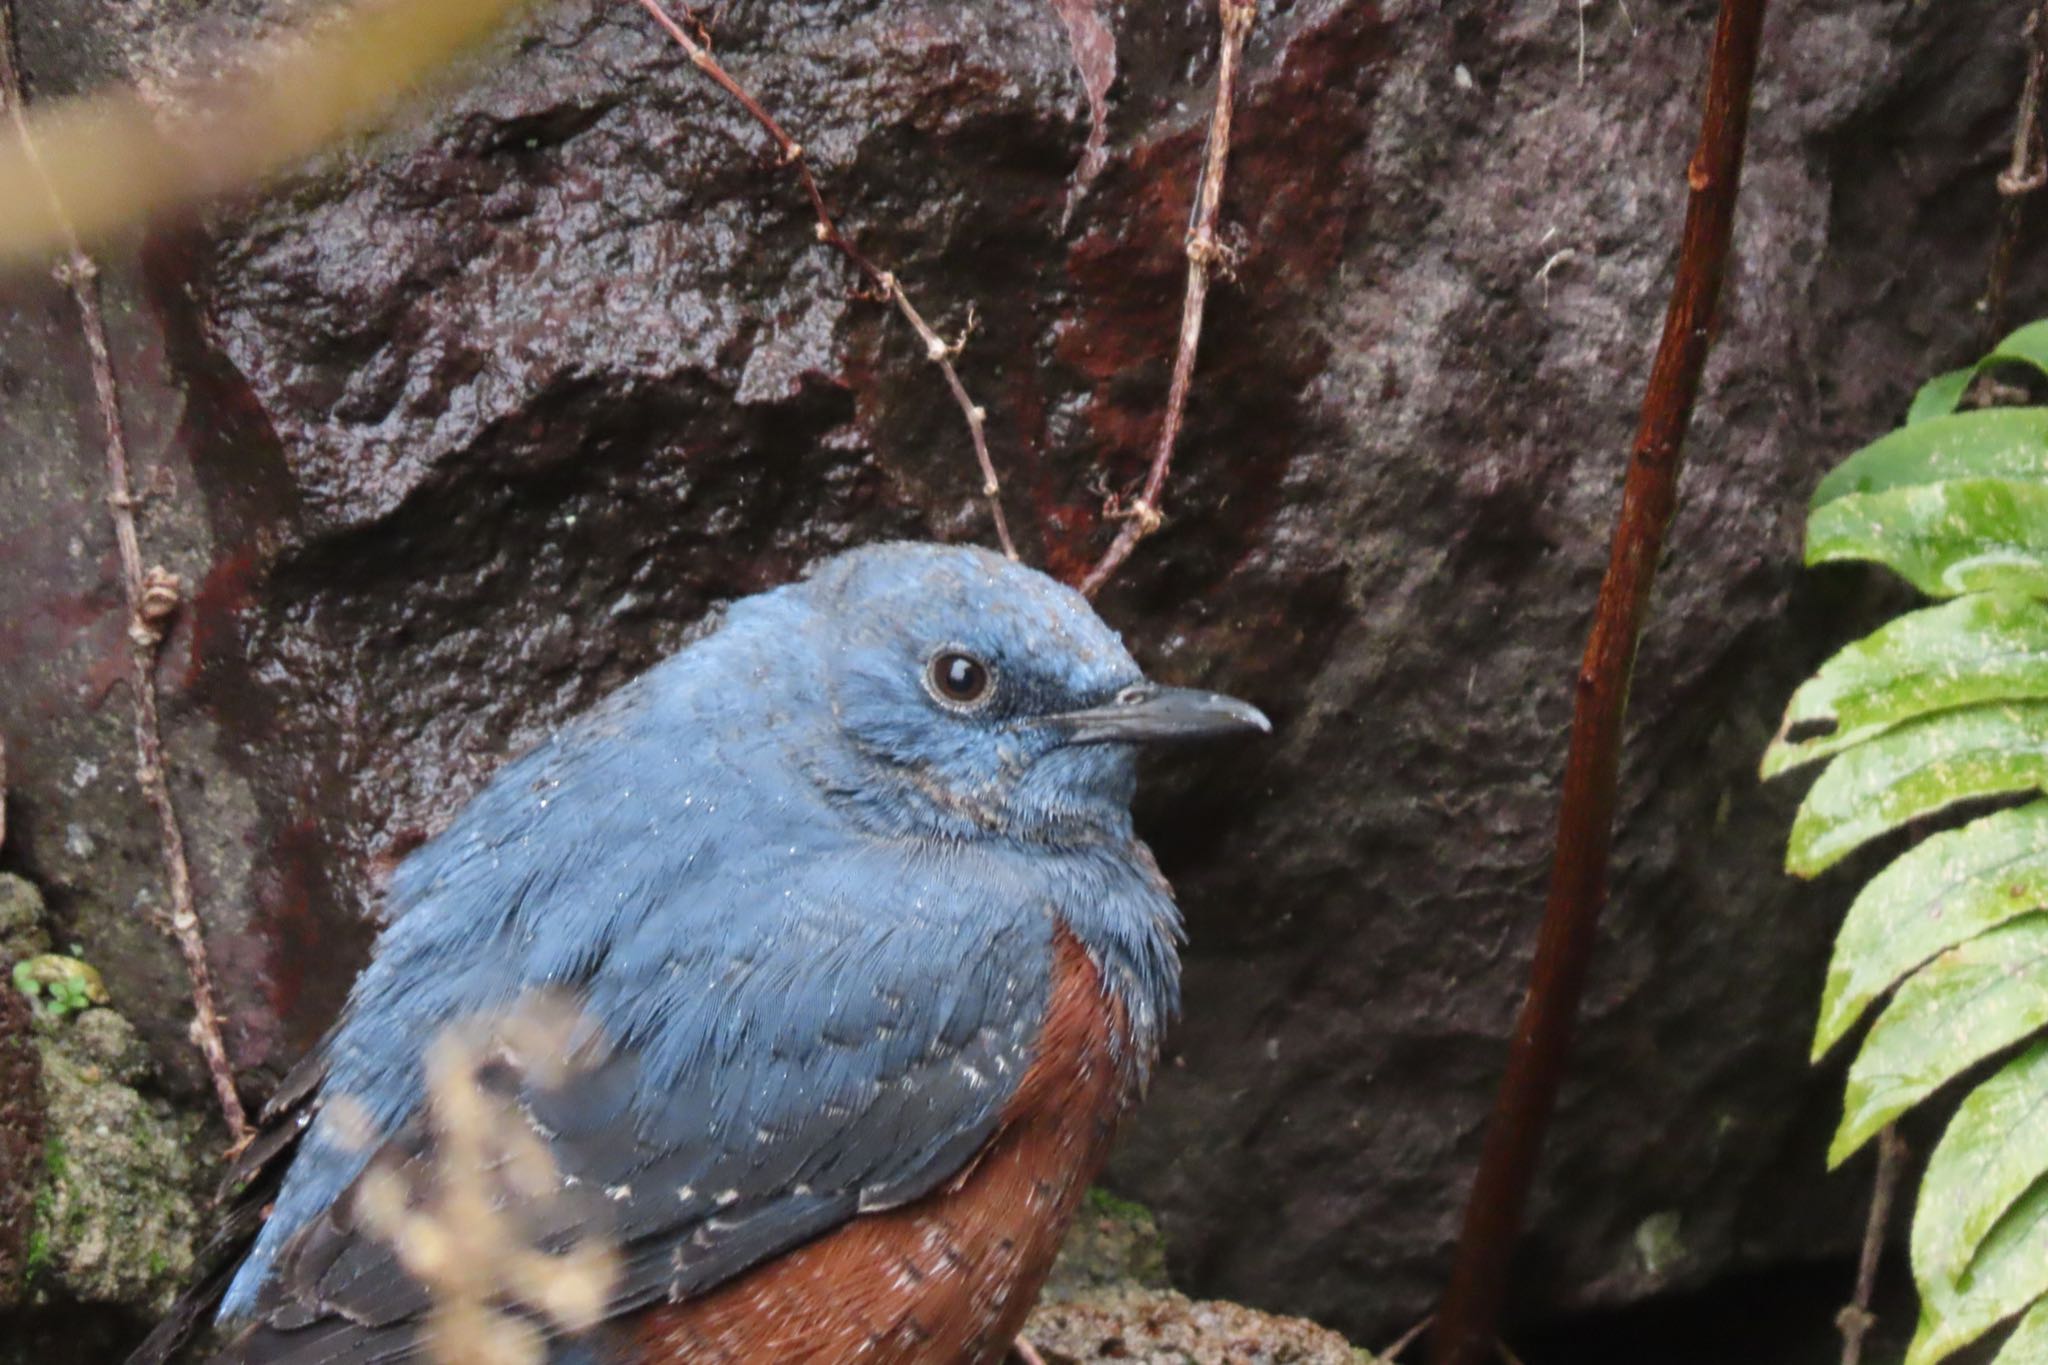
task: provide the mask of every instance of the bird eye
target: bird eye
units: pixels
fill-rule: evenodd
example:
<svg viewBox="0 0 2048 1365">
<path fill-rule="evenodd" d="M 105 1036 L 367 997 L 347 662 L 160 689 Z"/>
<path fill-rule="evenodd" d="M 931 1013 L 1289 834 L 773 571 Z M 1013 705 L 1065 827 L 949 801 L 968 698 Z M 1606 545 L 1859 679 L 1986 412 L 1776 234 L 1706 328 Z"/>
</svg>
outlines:
<svg viewBox="0 0 2048 1365">
<path fill-rule="evenodd" d="M 956 707 L 973 707 L 985 700 L 992 690 L 993 672 L 987 664 L 971 655 L 955 650 L 944 650 L 933 656 L 927 668 L 927 684 L 933 695 L 943 703 Z"/>
</svg>

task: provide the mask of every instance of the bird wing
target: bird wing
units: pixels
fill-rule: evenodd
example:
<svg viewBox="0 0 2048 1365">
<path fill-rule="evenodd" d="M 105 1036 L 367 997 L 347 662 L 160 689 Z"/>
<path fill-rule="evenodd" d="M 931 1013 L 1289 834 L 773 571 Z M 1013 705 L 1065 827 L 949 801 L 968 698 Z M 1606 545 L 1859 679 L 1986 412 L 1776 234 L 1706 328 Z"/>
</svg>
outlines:
<svg viewBox="0 0 2048 1365">
<path fill-rule="evenodd" d="M 946 856 L 870 848 L 745 868 L 726 882 L 749 893 L 714 917 L 718 932 L 677 933 L 673 917 L 652 913 L 614 944 L 580 991 L 579 1065 L 545 1078 L 514 1064 L 505 1047 L 480 1049 L 467 1111 L 486 1117 L 484 1203 L 451 1160 L 477 1161 L 478 1147 L 452 1130 L 445 1103 L 429 1104 L 380 1146 L 363 1175 L 285 1245 L 234 1355 L 249 1361 L 360 1362 L 406 1360 L 422 1349 L 421 1327 L 454 1331 L 443 1309 L 486 1304 L 493 1319 L 557 1342 L 583 1314 L 546 1301 L 546 1263 L 521 1257 L 597 1255 L 597 1319 L 699 1294 L 855 1217 L 919 1198 L 968 1167 L 1000 1124 L 1041 1029 L 1051 982 L 1051 911 L 991 913 L 1005 880 Z M 452 1273 L 422 1275 L 420 1258 L 444 1242 L 458 1248 Z M 399 1212 L 365 1210 L 372 1185 L 387 1206 L 399 1190 Z"/>
</svg>

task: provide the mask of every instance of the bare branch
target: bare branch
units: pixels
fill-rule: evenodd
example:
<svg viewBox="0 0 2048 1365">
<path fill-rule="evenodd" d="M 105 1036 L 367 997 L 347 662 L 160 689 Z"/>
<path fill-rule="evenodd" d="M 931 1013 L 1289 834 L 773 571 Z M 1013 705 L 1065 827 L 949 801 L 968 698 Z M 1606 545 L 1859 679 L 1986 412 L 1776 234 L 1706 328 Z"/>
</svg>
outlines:
<svg viewBox="0 0 2048 1365">
<path fill-rule="evenodd" d="M 803 148 L 715 58 L 706 47 L 670 15 L 659 0 L 637 1 L 684 51 L 695 66 L 734 98 L 775 143 L 782 163 L 795 168 L 816 216 L 818 241 L 837 249 L 890 301 L 918 335 L 927 358 L 939 368 L 968 426 L 982 482 L 980 491 L 988 505 L 999 544 L 1008 559 L 1019 559 L 1002 506 L 1000 484 L 985 437 L 986 411 L 971 399 L 952 362 L 961 343 L 948 343 L 924 320 L 894 274 L 879 267 L 848 240 L 832 215 L 809 165 Z"/>
<path fill-rule="evenodd" d="M 1589 638 L 1574 684 L 1574 714 L 1561 796 L 1555 858 L 1528 988 L 1511 1036 L 1507 1064 L 1485 1138 L 1430 1356 L 1435 1365 L 1480 1365 L 1494 1349 L 1514 1246 L 1565 1066 L 1606 892 L 1627 697 L 1654 578 L 1675 504 L 1683 449 L 1711 340 L 1732 233 L 1765 0 L 1722 0 L 1712 44 L 1699 141 L 1686 173 L 1689 195 L 1672 292 L 1645 396 Z"/>
<path fill-rule="evenodd" d="M 2003 334 L 2010 273 L 2022 231 L 2027 198 L 2048 183 L 2048 130 L 2044 130 L 2041 118 L 2041 102 L 2044 84 L 2048 84 L 2048 2 L 2030 11 L 2020 33 L 2026 49 L 2026 72 L 2016 118 L 2011 162 L 1996 180 L 2001 200 L 1999 226 L 1993 249 L 1982 306 L 1984 315 L 1982 345 L 1988 350 Z"/>
<path fill-rule="evenodd" d="M 1876 1276 L 1885 1239 L 1890 1210 L 1903 1169 L 1906 1147 L 1893 1126 L 1886 1126 L 1879 1135 L 1878 1161 L 1853 1300 L 1837 1314 L 1837 1325 L 1843 1339 L 1841 1365 L 1860 1365 L 1865 1336 L 1877 1320 L 1869 1308 L 1874 1296 Z"/>
<path fill-rule="evenodd" d="M 99 298 L 96 265 L 83 250 L 45 169 L 27 120 L 14 52 L 12 2 L 0 0 L 0 97 L 16 130 L 24 159 L 48 193 L 50 210 L 68 248 L 55 274 L 73 295 L 88 351 L 105 444 L 106 500 L 116 537 L 129 612 L 130 671 L 138 781 L 158 818 L 162 866 L 171 907 L 166 926 L 185 960 L 195 1014 L 191 1037 L 201 1052 L 232 1141 L 239 1146 L 250 1132 L 224 1045 L 201 925 L 194 909 L 190 872 L 181 828 L 165 776 L 155 676 L 156 658 L 169 620 L 178 607 L 181 585 L 176 576 L 155 565 L 145 572 L 135 523 L 123 421 Z"/>
<path fill-rule="evenodd" d="M 1123 522 L 1111 545 L 1077 585 L 1083 594 L 1092 598 L 1146 537 L 1163 523 L 1160 503 L 1183 422 L 1193 376 L 1208 290 L 1216 266 L 1228 264 L 1229 254 L 1216 235 L 1230 144 L 1233 108 L 1242 50 L 1256 17 L 1256 0 L 1218 0 L 1222 28 L 1215 99 L 1191 225 L 1185 244 L 1188 270 L 1181 323 L 1166 407 L 1149 470 L 1139 495 L 1116 512 Z"/>
<path fill-rule="evenodd" d="M 1396 1365 L 1401 1354 L 1423 1334 L 1434 1323 L 1434 1314 L 1426 1316 L 1412 1326 L 1384 1350 L 1371 1356 L 1373 1365 Z"/>
</svg>

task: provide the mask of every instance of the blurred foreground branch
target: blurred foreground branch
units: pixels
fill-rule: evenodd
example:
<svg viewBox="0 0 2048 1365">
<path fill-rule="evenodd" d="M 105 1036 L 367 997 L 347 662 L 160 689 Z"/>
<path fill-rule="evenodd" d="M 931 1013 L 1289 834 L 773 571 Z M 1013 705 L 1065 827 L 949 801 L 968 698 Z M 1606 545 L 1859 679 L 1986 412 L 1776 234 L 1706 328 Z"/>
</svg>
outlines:
<svg viewBox="0 0 2048 1365">
<path fill-rule="evenodd" d="M 0 268 L 42 260 L 71 249 L 74 242 L 96 244 L 157 214 L 246 187 L 373 121 L 397 99 L 491 33 L 524 5 L 524 0 L 365 0 L 247 62 L 238 74 L 213 78 L 158 109 L 129 89 L 55 103 L 28 118 L 25 138 L 0 148 Z"/>
<path fill-rule="evenodd" d="M 539 1365 L 550 1357 L 545 1331 L 585 1332 L 598 1322 L 619 1279 L 620 1261 L 588 1202 L 571 1201 L 572 1187 L 516 1097 L 520 1085 L 550 1092 L 599 1061 L 603 1048 L 593 1025 L 560 1000 L 535 995 L 486 1028 L 474 1020 L 447 1026 L 425 1050 L 426 1117 L 432 1138 L 425 1161 L 373 1159 L 353 1194 L 354 1216 L 427 1290 L 432 1304 L 417 1341 L 434 1365 Z M 374 1147 L 376 1139 L 346 1100 L 338 1128 L 357 1144 Z M 494 1070 L 508 1072 L 511 1082 L 496 1086 L 485 1078 Z"/>
</svg>

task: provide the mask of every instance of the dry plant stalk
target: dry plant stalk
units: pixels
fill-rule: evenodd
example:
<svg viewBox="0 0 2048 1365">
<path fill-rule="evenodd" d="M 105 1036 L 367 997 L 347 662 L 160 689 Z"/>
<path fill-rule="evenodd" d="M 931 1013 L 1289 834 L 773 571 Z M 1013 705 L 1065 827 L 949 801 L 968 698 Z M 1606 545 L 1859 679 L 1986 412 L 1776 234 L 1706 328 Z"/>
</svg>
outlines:
<svg viewBox="0 0 2048 1365">
<path fill-rule="evenodd" d="M 794 167 L 815 213 L 817 240 L 838 250 L 901 314 L 921 340 L 927 358 L 939 368 L 966 421 L 982 480 L 981 493 L 986 500 L 1001 549 L 1012 561 L 1019 558 L 1002 506 L 1000 482 L 985 438 L 986 410 L 972 400 L 952 362 L 964 347 L 965 337 L 949 344 L 925 321 L 893 273 L 879 267 L 847 238 L 832 215 L 806 159 L 805 150 L 711 54 L 706 45 L 690 35 L 657 0 L 638 0 L 642 7 L 686 53 L 693 64 L 732 97 L 775 143 L 782 164 Z M 697 20 L 685 10 L 692 24 Z"/>
<path fill-rule="evenodd" d="M 144 569 L 134 513 L 123 422 L 99 298 L 96 265 L 83 250 L 45 169 L 24 110 L 22 88 L 15 62 L 12 0 L 0 0 L 0 104 L 5 104 L 26 163 L 48 193 L 50 210 L 63 235 L 67 255 L 54 273 L 73 295 L 88 350 L 105 445 L 107 504 L 116 536 L 130 618 L 127 630 L 138 781 L 159 823 L 162 866 L 170 905 L 167 926 L 185 961 L 195 1013 L 190 1036 L 202 1055 L 232 1142 L 239 1147 L 250 1133 L 223 1041 L 203 933 L 195 909 L 183 835 L 164 771 L 154 667 L 165 631 L 180 602 L 181 580 L 158 565 Z"/>
<path fill-rule="evenodd" d="M 2026 73 L 2018 106 L 2010 165 L 1996 178 L 2001 199 L 1999 228 L 1994 243 L 1983 302 L 1984 320 L 1982 348 L 1987 350 L 2003 336 L 2010 272 L 2023 227 L 2026 198 L 2048 184 L 2048 132 L 2042 126 L 2041 105 L 2044 84 L 2048 84 L 2048 3 L 2043 3 L 2029 13 L 2020 33 L 2026 52 Z"/>
<path fill-rule="evenodd" d="M 432 1040 L 425 1057 L 427 1112 L 435 1146 L 425 1178 L 415 1181 L 405 1165 L 372 1164 L 353 1194 L 355 1215 L 427 1289 L 432 1304 L 419 1343 L 435 1365 L 541 1365 L 549 1353 L 540 1328 L 517 1309 L 523 1307 L 565 1333 L 585 1332 L 600 1321 L 620 1271 L 615 1249 L 584 1226 L 580 1241 L 554 1254 L 537 1245 L 534 1215 L 564 1196 L 564 1182 L 550 1152 L 511 1098 L 494 1093 L 479 1074 L 486 1065 L 506 1062 L 521 1079 L 544 1089 L 554 1089 L 592 1056 L 577 1040 L 594 1038 L 575 1011 L 542 997 L 522 1002 L 491 1037 L 481 1038 L 473 1025 L 452 1025 Z M 340 1129 L 359 1144 L 375 1141 L 359 1119 L 345 1119 Z"/>
<path fill-rule="evenodd" d="M 1509 1040 L 1509 1054 L 1464 1216 L 1458 1248 L 1431 1342 L 1432 1365 L 1479 1365 L 1493 1352 L 1516 1241 L 1565 1067 L 1607 889 L 1624 724 L 1632 672 L 1665 537 L 1676 503 L 1683 449 L 1709 348 L 1731 240 L 1765 0 L 1721 0 L 1710 56 L 1699 140 L 1685 172 L 1689 191 L 1676 274 L 1641 412 L 1591 629 L 1574 684 L 1573 722 L 1561 793 L 1554 863 L 1526 993 Z"/>
<path fill-rule="evenodd" d="M 1149 470 L 1140 493 L 1125 506 L 1111 510 L 1123 523 L 1108 549 L 1077 585 L 1082 594 L 1092 598 L 1146 537 L 1158 529 L 1163 521 L 1160 504 L 1189 399 L 1209 285 L 1218 266 L 1229 269 L 1230 253 L 1216 235 L 1231 136 L 1233 108 L 1243 46 L 1256 18 L 1256 0 L 1218 0 L 1222 28 L 1216 91 L 1202 170 L 1185 246 L 1188 268 L 1183 310 L 1166 407 Z"/>
<path fill-rule="evenodd" d="M 1836 1323 L 1843 1340 L 1841 1365 L 1860 1365 L 1865 1336 L 1877 1320 L 1870 1307 L 1874 1295 L 1876 1278 L 1894 1196 L 1903 1171 L 1906 1145 L 1893 1126 L 1886 1126 L 1879 1135 L 1878 1162 L 1852 1301 L 1838 1313 Z"/>
</svg>

